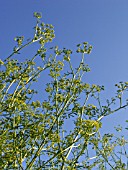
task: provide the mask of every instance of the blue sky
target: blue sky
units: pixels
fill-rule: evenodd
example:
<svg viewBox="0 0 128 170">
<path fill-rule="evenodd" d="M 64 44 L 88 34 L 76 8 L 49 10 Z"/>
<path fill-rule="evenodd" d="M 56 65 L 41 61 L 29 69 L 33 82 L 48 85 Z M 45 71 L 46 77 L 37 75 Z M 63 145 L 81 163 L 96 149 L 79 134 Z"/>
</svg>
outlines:
<svg viewBox="0 0 128 170">
<path fill-rule="evenodd" d="M 26 39 L 32 36 L 33 31 L 33 27 L 35 23 L 35 19 L 33 17 L 33 12 L 42 12 L 43 19 L 45 23 L 50 23 L 55 27 L 55 31 L 56 37 L 51 45 L 52 46 L 57 45 L 61 48 L 65 47 L 75 49 L 75 46 L 79 43 L 86 41 L 93 45 L 93 50 L 90 56 L 87 57 L 87 62 L 91 68 L 91 74 L 90 72 L 84 81 L 101 85 L 105 85 L 105 90 L 104 97 L 111 97 L 114 95 L 115 89 L 114 85 L 120 81 L 128 81 L 128 73 L 127 69 L 128 57 L 128 0 L 59 0 L 0 0 L 0 54 L 1 58 L 5 58 L 11 53 L 13 48 L 15 44 L 13 40 L 15 36 L 19 35 L 24 35 Z M 119 112 L 110 116 L 104 120 L 103 129 L 105 131 L 111 131 L 112 127 L 120 123 L 124 125 L 125 120 L 128 119 L 128 114 L 126 109 L 125 111 Z M 73 62 L 74 64 L 78 63 L 74 55 Z"/>
</svg>

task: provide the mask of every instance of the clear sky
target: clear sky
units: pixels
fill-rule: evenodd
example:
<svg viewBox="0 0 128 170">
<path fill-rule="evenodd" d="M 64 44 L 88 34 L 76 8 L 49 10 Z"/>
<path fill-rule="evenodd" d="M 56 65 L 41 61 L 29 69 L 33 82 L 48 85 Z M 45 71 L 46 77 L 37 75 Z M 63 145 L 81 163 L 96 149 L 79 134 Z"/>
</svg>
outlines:
<svg viewBox="0 0 128 170">
<path fill-rule="evenodd" d="M 104 93 L 104 97 L 111 97 L 114 95 L 115 89 L 114 85 L 120 81 L 128 81 L 128 0 L 0 0 L 0 54 L 1 58 L 7 57 L 12 51 L 14 44 L 13 38 L 18 35 L 23 35 L 27 38 L 31 37 L 35 20 L 33 17 L 33 12 L 42 12 L 44 22 L 52 24 L 55 28 L 56 37 L 51 45 L 59 45 L 60 48 L 65 47 L 75 49 L 75 46 L 79 43 L 86 41 L 93 45 L 93 50 L 90 56 L 87 57 L 87 62 L 91 68 L 91 71 L 85 79 L 89 82 L 101 85 L 105 85 L 106 92 Z M 114 126 L 120 123 L 124 124 L 124 122 L 128 117 L 128 111 L 126 110 L 110 116 L 104 120 L 103 129 L 107 131 L 106 129 L 110 130 Z M 73 63 L 77 63 L 74 55 Z"/>
</svg>

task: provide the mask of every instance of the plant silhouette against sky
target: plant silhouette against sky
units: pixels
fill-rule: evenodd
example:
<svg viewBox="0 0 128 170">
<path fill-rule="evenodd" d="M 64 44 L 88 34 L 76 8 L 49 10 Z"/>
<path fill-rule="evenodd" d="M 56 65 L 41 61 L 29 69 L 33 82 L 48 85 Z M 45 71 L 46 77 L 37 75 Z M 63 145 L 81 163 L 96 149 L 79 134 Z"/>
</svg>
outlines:
<svg viewBox="0 0 128 170">
<path fill-rule="evenodd" d="M 35 11 L 36 24 L 33 37 L 25 42 L 24 37 L 22 36 L 18 36 L 14 39 L 17 44 L 14 48 L 12 53 L 4 61 L 0 60 L 1 69 L 0 76 L 0 122 L 1 126 L 0 133 L 0 167 L 3 169 L 21 169 L 25 170 L 34 169 L 53 169 L 66 170 L 86 169 L 90 170 L 94 168 L 105 169 L 128 169 L 128 164 L 127 141 L 122 137 L 117 137 L 113 134 L 101 134 L 100 130 L 102 127 L 102 119 L 107 116 L 127 107 L 128 105 L 127 100 L 123 101 L 123 95 L 127 90 L 128 86 L 128 82 L 121 82 L 115 85 L 117 89 L 116 96 L 106 101 L 105 106 L 100 98 L 101 94 L 101 91 L 104 91 L 104 86 L 93 84 L 92 85 L 87 82 L 83 82 L 82 78 L 85 74 L 89 74 L 90 70 L 89 66 L 85 62 L 85 56 L 88 56 L 91 52 L 92 46 L 85 42 L 78 44 L 75 52 L 65 48 L 61 49 L 57 46 L 50 48 L 46 48 L 46 43 L 52 42 L 53 38 L 55 37 L 54 28 L 51 24 L 46 24 L 41 21 L 41 14 L 36 12 Z M 46 93 L 47 98 L 42 101 L 34 100 L 34 96 L 41 92 L 34 88 L 34 83 L 38 83 L 38 80 L 43 76 L 49 76 L 49 82 L 43 82 L 46 86 L 42 95 L 42 99 L 44 97 L 44 93 Z M 30 58 L 22 62 L 18 61 L 23 49 L 37 42 L 39 48 L 35 51 L 35 55 Z M 75 68 L 72 64 L 72 57 L 78 55 L 82 59 Z M 69 122 L 68 129 L 66 122 Z M 117 128 L 118 132 L 122 128 Z"/>
</svg>

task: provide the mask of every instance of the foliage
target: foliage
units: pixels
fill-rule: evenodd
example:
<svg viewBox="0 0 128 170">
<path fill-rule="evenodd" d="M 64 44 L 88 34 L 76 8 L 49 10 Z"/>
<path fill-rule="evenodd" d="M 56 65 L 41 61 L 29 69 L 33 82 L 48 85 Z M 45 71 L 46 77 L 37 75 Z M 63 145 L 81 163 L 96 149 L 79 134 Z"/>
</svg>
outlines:
<svg viewBox="0 0 128 170">
<path fill-rule="evenodd" d="M 108 134 L 100 135 L 100 129 L 102 126 L 102 119 L 106 116 L 116 112 L 121 109 L 126 108 L 128 105 L 127 100 L 124 105 L 122 94 L 127 91 L 128 86 L 128 82 L 116 84 L 117 90 L 116 96 L 107 101 L 105 105 L 103 105 L 100 99 L 100 95 L 104 88 L 103 86 L 96 85 L 83 82 L 82 78 L 84 74 L 90 71 L 90 69 L 84 60 L 85 56 L 90 54 L 93 47 L 86 42 L 77 45 L 76 53 L 81 56 L 81 61 L 75 69 L 73 66 L 71 60 L 73 51 L 65 48 L 61 49 L 57 46 L 47 49 L 45 48 L 45 44 L 52 41 L 55 36 L 54 33 L 53 26 L 49 24 L 41 23 L 41 13 L 33 13 L 37 21 L 36 25 L 34 28 L 34 37 L 25 43 L 24 36 L 18 36 L 14 39 L 17 44 L 14 48 L 12 54 L 3 61 L 0 60 L 1 69 L 0 76 L 0 127 L 1 125 L 0 134 L 0 165 L 1 169 L 46 169 L 44 170 L 55 169 L 67 170 L 86 169 L 90 170 L 94 168 L 103 169 L 127 169 L 128 165 L 122 159 L 125 155 L 127 163 L 128 154 L 126 150 L 127 141 L 123 137 L 119 138 L 112 134 Z M 46 77 L 45 69 L 50 77 L 50 82 L 44 82 L 46 85 L 45 91 L 48 97 L 42 101 L 34 100 L 38 89 L 33 89 L 33 83 L 45 74 Z M 19 62 L 15 57 L 19 56 L 22 50 L 34 43 L 38 43 L 40 47 L 36 50 L 35 54 L 31 59 L 27 59 L 23 62 Z M 115 109 L 115 104 L 119 102 L 119 106 Z M 40 67 L 36 59 L 40 61 L 41 65 Z"/>
</svg>

